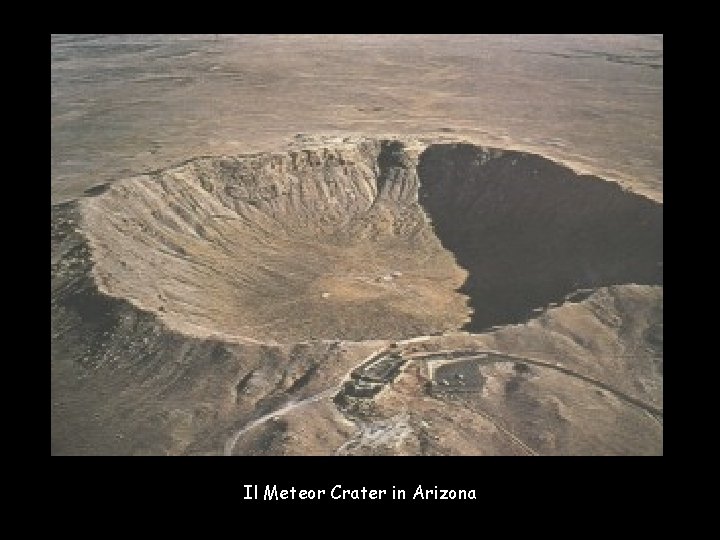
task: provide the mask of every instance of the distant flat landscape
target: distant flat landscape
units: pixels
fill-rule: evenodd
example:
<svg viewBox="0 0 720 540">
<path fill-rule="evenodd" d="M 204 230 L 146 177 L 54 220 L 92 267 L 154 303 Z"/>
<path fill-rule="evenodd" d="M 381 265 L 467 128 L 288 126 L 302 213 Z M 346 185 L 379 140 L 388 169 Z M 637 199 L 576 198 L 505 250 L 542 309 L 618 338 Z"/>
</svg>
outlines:
<svg viewBox="0 0 720 540">
<path fill-rule="evenodd" d="M 68 35 L 51 37 L 51 152 L 53 201 L 75 197 L 91 184 L 173 165 L 191 156 L 246 153 L 279 149 L 297 134 L 454 134 L 485 144 L 528 150 L 574 164 L 592 173 L 626 182 L 656 197 L 662 198 L 662 93 L 663 37 L 659 35 L 92 35 Z"/>
</svg>

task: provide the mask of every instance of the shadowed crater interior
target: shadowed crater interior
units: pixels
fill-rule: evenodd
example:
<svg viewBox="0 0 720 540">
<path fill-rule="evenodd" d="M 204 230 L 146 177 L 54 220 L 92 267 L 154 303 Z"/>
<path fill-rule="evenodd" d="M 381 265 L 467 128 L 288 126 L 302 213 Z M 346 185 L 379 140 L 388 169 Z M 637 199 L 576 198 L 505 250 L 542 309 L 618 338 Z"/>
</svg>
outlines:
<svg viewBox="0 0 720 540">
<path fill-rule="evenodd" d="M 456 255 L 458 264 L 470 272 L 460 291 L 469 296 L 473 314 L 466 330 L 477 331 L 494 325 L 523 322 L 538 308 L 561 300 L 576 290 L 623 283 L 662 284 L 662 207 L 644 197 L 625 191 L 619 186 L 596 177 L 576 174 L 571 170 L 536 155 L 513 152 L 488 152 L 470 145 L 435 145 L 421 155 L 418 170 L 420 181 L 420 201 L 433 222 L 435 231 L 445 247 Z"/>
<path fill-rule="evenodd" d="M 222 334 L 288 342 L 317 338 L 342 339 L 402 338 L 461 328 L 477 331 L 494 325 L 524 321 L 542 308 L 581 289 L 620 283 L 662 284 L 662 206 L 601 179 L 581 175 L 539 156 L 461 144 L 421 144 L 363 139 L 281 153 L 195 159 L 167 170 L 114 183 L 81 200 L 82 229 L 90 245 L 95 279 L 103 291 L 154 312 L 174 328 L 203 335 Z"/>
</svg>

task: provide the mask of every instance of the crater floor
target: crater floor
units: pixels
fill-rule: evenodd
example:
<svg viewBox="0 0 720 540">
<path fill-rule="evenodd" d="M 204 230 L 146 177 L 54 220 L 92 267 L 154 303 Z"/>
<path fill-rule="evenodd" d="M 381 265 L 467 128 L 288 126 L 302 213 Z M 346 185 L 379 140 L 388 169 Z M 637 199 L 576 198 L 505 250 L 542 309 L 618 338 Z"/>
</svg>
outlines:
<svg viewBox="0 0 720 540">
<path fill-rule="evenodd" d="M 95 262 L 94 274 L 104 291 L 152 311 L 175 327 L 202 335 L 218 333 L 265 341 L 292 342 L 310 339 L 398 339 L 459 329 L 479 331 L 495 325 L 523 322 L 539 309 L 577 290 L 622 283 L 662 283 L 662 206 L 596 177 L 583 176 L 539 156 L 461 144 L 422 145 L 392 140 L 361 140 L 282 154 L 200 159 L 155 174 L 112 184 L 107 191 L 83 202 L 83 217 Z"/>
</svg>

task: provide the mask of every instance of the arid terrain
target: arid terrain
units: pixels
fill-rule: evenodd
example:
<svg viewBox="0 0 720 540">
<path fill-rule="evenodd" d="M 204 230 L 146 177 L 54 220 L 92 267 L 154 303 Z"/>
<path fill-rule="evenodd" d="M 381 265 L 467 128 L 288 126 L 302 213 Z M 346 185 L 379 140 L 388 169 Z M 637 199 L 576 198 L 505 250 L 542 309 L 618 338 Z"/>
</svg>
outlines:
<svg viewBox="0 0 720 540">
<path fill-rule="evenodd" d="M 662 455 L 663 256 L 662 223 L 662 36 L 215 36 L 52 36 L 51 453 L 79 455 Z"/>
</svg>

